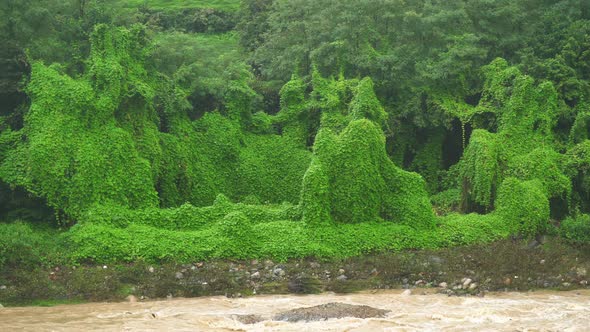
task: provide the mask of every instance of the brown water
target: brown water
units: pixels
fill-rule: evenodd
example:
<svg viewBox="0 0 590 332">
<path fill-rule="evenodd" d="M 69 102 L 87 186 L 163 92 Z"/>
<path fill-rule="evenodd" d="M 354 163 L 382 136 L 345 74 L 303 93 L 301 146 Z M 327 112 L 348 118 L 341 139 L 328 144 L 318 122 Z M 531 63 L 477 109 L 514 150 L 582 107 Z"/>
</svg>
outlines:
<svg viewBox="0 0 590 332">
<path fill-rule="evenodd" d="M 400 291 L 381 291 L 342 295 L 329 294 L 296 296 L 261 296 L 239 299 L 216 297 L 132 303 L 97 303 L 48 307 L 0 308 L 0 331 L 229 331 L 441 331 L 590 331 L 590 291 L 514 293 L 489 294 L 485 297 L 449 297 L 437 294 L 423 295 L 405 295 Z M 340 302 L 392 310 L 384 318 L 362 319 L 355 318 L 333 319 L 319 322 L 295 323 L 272 321 L 269 317 L 286 310 L 323 304 L 331 302 Z M 236 319 L 236 315 L 256 314 L 268 319 L 255 324 L 242 324 Z"/>
</svg>

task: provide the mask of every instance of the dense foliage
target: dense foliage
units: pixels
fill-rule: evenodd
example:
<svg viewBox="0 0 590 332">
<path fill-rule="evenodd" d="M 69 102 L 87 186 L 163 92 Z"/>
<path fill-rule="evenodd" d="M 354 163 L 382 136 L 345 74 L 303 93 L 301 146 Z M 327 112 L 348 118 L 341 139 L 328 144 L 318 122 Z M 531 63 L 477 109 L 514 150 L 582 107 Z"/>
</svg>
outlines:
<svg viewBox="0 0 590 332">
<path fill-rule="evenodd" d="M 512 235 L 529 237 L 552 230 L 551 220 L 563 220 L 560 234 L 575 242 L 587 242 L 590 206 L 590 4 L 583 0 L 368 1 L 292 0 L 141 1 L 65 0 L 22 1 L 8 0 L 0 3 L 0 38 L 6 46 L 0 56 L 0 218 L 10 222 L 20 218 L 33 223 L 42 219 L 65 229 L 56 236 L 46 237 L 48 230 L 19 223 L 0 223 L 0 266 L 39 261 L 46 241 L 54 254 L 63 248 L 72 261 L 190 260 L 216 258 L 349 256 L 375 250 L 438 247 L 490 241 Z"/>
</svg>

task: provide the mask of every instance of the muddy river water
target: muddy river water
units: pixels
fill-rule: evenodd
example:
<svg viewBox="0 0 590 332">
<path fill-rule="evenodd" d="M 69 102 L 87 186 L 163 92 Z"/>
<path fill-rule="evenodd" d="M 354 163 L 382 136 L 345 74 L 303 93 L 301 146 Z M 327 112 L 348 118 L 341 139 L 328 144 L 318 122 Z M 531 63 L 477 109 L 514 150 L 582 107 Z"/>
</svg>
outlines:
<svg viewBox="0 0 590 332">
<path fill-rule="evenodd" d="M 441 294 L 409 295 L 398 290 L 338 295 L 334 294 L 261 296 L 235 299 L 223 297 L 166 300 L 149 302 L 121 303 L 95 303 L 49 307 L 0 308 L 0 331 L 299 331 L 590 331 L 590 291 L 507 293 L 488 294 L 484 297 L 449 297 Z M 344 318 L 310 322 L 288 322 L 271 320 L 274 315 L 287 310 L 324 304 L 333 302 L 364 305 L 390 311 L 382 318 Z M 239 321 L 243 315 L 258 315 L 262 321 L 248 324 Z"/>
</svg>

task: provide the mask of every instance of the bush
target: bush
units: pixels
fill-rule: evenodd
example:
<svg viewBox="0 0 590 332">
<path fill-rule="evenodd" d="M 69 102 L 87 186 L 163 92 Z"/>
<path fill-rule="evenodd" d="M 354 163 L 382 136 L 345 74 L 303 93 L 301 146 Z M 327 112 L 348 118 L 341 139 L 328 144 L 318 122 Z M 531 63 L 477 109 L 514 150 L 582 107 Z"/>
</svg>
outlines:
<svg viewBox="0 0 590 332">
<path fill-rule="evenodd" d="M 449 214 L 453 212 L 458 212 L 460 206 L 461 200 L 461 191 L 458 189 L 448 189 L 448 190 L 438 193 L 430 197 L 431 202 L 439 215 L 445 215 Z"/>
<path fill-rule="evenodd" d="M 222 220 L 228 214 L 238 212 L 242 214 L 254 224 L 282 220 L 301 220 L 301 213 L 299 207 L 288 203 L 268 205 L 252 205 L 241 203 L 232 203 L 226 196 L 219 194 L 213 205 L 204 207 L 196 207 L 188 203 L 176 208 L 163 209 L 153 208 L 133 210 L 118 206 L 108 205 L 98 205 L 89 210 L 81 219 L 81 223 L 106 224 L 115 227 L 127 227 L 133 224 L 154 227 L 171 230 L 197 230 L 211 225 Z"/>
<path fill-rule="evenodd" d="M 575 217 L 568 217 L 562 222 L 560 232 L 561 236 L 570 241 L 574 243 L 581 243 L 590 244 L 590 215 L 586 214 L 582 214 Z"/>
<path fill-rule="evenodd" d="M 54 264 L 64 259 L 60 251 L 67 250 L 56 235 L 56 231 L 47 229 L 38 229 L 33 227 L 29 224 L 21 222 L 15 222 L 13 223 L 0 223 L 0 270 L 16 268 L 21 269 L 32 269 L 50 264 Z"/>
<path fill-rule="evenodd" d="M 545 190 L 543 185 L 539 180 L 526 181 L 522 181 L 515 178 L 507 178 L 500 187 L 498 197 L 496 204 L 496 214 L 509 223 L 513 231 L 521 234 L 525 236 L 532 236 L 541 233 L 546 229 L 550 216 L 550 212 L 549 201 L 545 194 Z"/>
<path fill-rule="evenodd" d="M 357 223 L 377 221 L 384 219 L 420 229 L 428 229 L 434 226 L 435 220 L 425 187 L 425 182 L 418 174 L 404 171 L 395 165 L 388 157 L 385 150 L 385 138 L 381 129 L 373 122 L 366 119 L 352 121 L 338 136 L 327 130 L 321 130 L 316 137 L 314 148 L 314 154 L 317 159 L 309 168 L 302 195 L 304 199 L 303 211 L 304 215 L 325 215 L 328 210 L 334 221 L 341 223 Z M 319 177 L 319 166 L 328 179 L 314 179 L 318 183 L 312 185 L 310 176 L 314 174 Z M 316 202 L 307 199 L 315 195 L 327 195 L 329 199 L 316 197 Z M 325 193 L 311 193 L 307 191 L 321 191 Z M 324 204 L 323 208 L 317 205 Z"/>
<path fill-rule="evenodd" d="M 353 224 L 321 223 L 310 227 L 301 221 L 281 220 L 257 223 L 242 211 L 234 210 L 229 212 L 219 220 L 195 230 L 185 229 L 175 230 L 132 223 L 122 227 L 97 223 L 82 223 L 75 226 L 65 235 L 72 245 L 71 258 L 77 262 L 89 262 L 102 263 L 144 260 L 149 262 L 162 261 L 191 262 L 219 258 L 228 259 L 271 258 L 283 261 L 292 258 L 318 257 L 344 258 L 382 250 L 399 250 L 432 248 L 490 242 L 508 236 L 512 231 L 510 226 L 500 215 L 452 215 L 439 219 L 440 227 L 429 229 L 418 229 L 405 225 L 376 221 Z"/>
</svg>

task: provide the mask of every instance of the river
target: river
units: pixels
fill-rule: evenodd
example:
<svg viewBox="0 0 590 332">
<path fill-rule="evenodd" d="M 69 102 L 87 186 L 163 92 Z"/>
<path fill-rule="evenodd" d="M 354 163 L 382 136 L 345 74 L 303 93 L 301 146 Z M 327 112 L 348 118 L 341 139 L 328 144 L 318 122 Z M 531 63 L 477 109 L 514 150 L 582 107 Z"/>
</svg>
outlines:
<svg viewBox="0 0 590 332">
<path fill-rule="evenodd" d="M 246 298 L 208 297 L 128 303 L 93 303 L 74 305 L 61 305 L 53 307 L 0 308 L 0 331 L 298 331 L 528 331 L 590 331 L 590 290 L 563 292 L 544 291 L 523 293 L 498 293 L 488 294 L 484 297 L 450 297 L 439 294 L 413 295 L 404 294 L 401 290 L 391 290 L 339 295 L 335 294 L 258 296 Z M 356 318 L 331 319 L 326 321 L 294 323 L 270 320 L 273 315 L 286 310 L 323 304 L 337 302 L 358 305 L 366 305 L 391 311 L 384 317 L 364 319 Z M 246 324 L 239 321 L 239 315 L 259 315 L 265 320 L 252 324 Z M 413 293 L 422 293 L 421 289 Z"/>
</svg>

